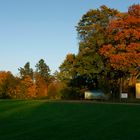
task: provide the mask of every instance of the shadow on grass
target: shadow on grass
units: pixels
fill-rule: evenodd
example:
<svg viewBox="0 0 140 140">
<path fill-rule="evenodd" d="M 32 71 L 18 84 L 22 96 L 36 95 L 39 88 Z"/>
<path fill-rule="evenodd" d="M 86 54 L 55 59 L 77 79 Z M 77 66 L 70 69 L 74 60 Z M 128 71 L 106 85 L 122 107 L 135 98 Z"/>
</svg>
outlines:
<svg viewBox="0 0 140 140">
<path fill-rule="evenodd" d="M 119 140 L 133 139 L 138 140 L 140 135 L 140 125 L 139 121 L 140 115 L 140 107 L 138 106 L 125 105 L 109 104 L 93 104 L 89 103 L 57 102 L 33 101 L 20 101 L 22 102 L 17 101 L 17 107 L 15 102 L 11 102 L 5 103 L 6 109 L 9 107 L 10 108 L 2 113 L 2 117 L 0 113 L 0 139 L 3 140 L 34 140 L 85 140 L 89 139 L 102 140 L 106 139 L 110 140 L 114 139 Z M 4 107 L 3 103 L 2 107 Z M 11 104 L 9 106 L 7 104 Z M 0 108 L 1 111 L 1 106 Z"/>
</svg>

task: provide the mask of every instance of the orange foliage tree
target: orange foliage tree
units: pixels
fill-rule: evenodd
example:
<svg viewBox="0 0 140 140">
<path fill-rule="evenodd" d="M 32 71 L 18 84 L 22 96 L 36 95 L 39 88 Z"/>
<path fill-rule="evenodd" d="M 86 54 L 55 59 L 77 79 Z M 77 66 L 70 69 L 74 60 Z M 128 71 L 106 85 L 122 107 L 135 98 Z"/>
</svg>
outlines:
<svg viewBox="0 0 140 140">
<path fill-rule="evenodd" d="M 35 79 L 36 87 L 36 92 L 38 97 L 42 97 L 47 96 L 48 88 L 49 85 L 51 80 L 50 70 L 48 65 L 47 65 L 43 59 L 40 59 L 38 63 L 36 65 Z"/>
<path fill-rule="evenodd" d="M 0 71 L 0 98 L 16 98 L 16 97 L 18 93 L 17 87 L 19 80 L 18 78 L 13 76 L 11 72 L 7 71 L 9 72 L 4 71 Z"/>
<path fill-rule="evenodd" d="M 140 69 L 139 71 L 140 65 L 140 6 L 138 3 L 137 5 L 133 5 L 129 7 L 128 12 L 126 13 L 119 14 L 117 18 L 112 20 L 111 21 L 108 28 L 108 37 L 110 40 L 110 44 L 105 44 L 100 50 L 100 54 L 104 56 L 108 61 L 113 69 L 122 73 L 126 73 L 130 75 L 130 85 L 133 86 L 135 85 L 136 79 L 140 74 Z"/>
<path fill-rule="evenodd" d="M 20 86 L 19 87 L 20 91 L 19 89 L 19 94 L 18 98 L 26 99 L 31 98 L 37 97 L 36 96 L 36 86 L 32 79 L 29 75 L 27 75 L 22 79 L 20 81 Z"/>
<path fill-rule="evenodd" d="M 44 97 L 47 96 L 48 88 L 48 87 L 45 80 L 39 75 L 41 74 L 36 73 L 35 76 L 36 92 L 36 96 L 40 98 L 40 97 Z"/>
</svg>

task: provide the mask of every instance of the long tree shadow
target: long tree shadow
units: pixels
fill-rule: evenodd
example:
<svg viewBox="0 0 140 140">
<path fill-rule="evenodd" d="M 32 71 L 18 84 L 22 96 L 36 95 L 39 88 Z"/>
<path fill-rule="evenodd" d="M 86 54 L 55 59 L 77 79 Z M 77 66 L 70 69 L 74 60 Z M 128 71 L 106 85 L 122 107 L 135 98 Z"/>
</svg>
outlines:
<svg viewBox="0 0 140 140">
<path fill-rule="evenodd" d="M 35 101 L 23 101 L 19 102 L 17 107 L 11 103 L 11 107 L 9 107 L 9 112 L 3 112 L 3 117 L 0 113 L 0 139 L 5 140 L 35 140 L 54 140 L 58 139 L 63 140 L 67 139 L 68 140 L 100 139 L 104 139 L 104 136 L 109 139 L 119 139 L 121 140 L 125 137 L 122 137 L 122 132 L 124 133 L 126 140 L 127 138 L 138 139 L 140 130 L 139 132 L 140 123 L 137 123 L 139 119 L 140 115 L 140 110 L 139 106 L 124 105 L 120 105 L 114 104 L 115 105 L 107 104 L 102 104 L 80 103 L 75 103 L 57 102 Z M 127 133 L 131 132 L 138 132 L 136 133 L 132 133 L 128 138 Z M 117 131 L 118 135 L 115 135 Z"/>
</svg>

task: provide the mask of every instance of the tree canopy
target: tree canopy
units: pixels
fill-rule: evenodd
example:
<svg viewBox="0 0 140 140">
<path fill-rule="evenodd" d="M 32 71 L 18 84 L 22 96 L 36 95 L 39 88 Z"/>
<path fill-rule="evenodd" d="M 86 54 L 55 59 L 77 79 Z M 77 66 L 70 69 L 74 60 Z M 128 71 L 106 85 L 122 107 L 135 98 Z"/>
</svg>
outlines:
<svg viewBox="0 0 140 140">
<path fill-rule="evenodd" d="M 98 9 L 90 10 L 85 14 L 81 18 L 76 28 L 78 33 L 79 41 L 79 51 L 77 55 L 71 54 L 66 56 L 66 58 L 62 64 L 60 68 L 60 73 L 63 75 L 61 76 L 69 79 L 69 82 L 72 81 L 76 87 L 83 87 L 86 89 L 95 88 L 108 89 L 104 92 L 111 93 L 113 90 L 114 94 L 116 88 L 116 92 L 119 92 L 120 78 L 127 77 L 124 79 L 130 78 L 130 80 L 135 77 L 135 81 L 133 82 L 133 86 L 136 81 L 136 77 L 138 77 L 140 73 L 140 59 L 140 6 L 138 3 L 137 5 L 133 5 L 128 8 L 128 12 L 124 13 L 119 12 L 115 9 L 108 8 L 107 6 L 103 5 Z M 65 70 L 65 75 L 64 73 Z"/>
<path fill-rule="evenodd" d="M 140 20 L 140 5 L 134 5 L 130 6 L 127 13 L 122 13 L 118 15 L 116 19 L 111 20 L 111 21 L 108 27 L 107 32 L 112 38 L 114 41 L 104 45 L 103 46 L 100 50 L 102 56 L 103 55 L 106 59 L 107 57 L 108 61 L 111 65 L 111 66 L 114 70 L 118 70 L 136 77 L 140 74 L 139 70 L 140 64 Z"/>
<path fill-rule="evenodd" d="M 100 89 L 110 97 L 120 97 L 120 93 L 122 92 L 122 86 L 125 85 L 125 90 L 130 94 L 134 93 L 136 80 L 140 75 L 140 9 L 140 4 L 134 4 L 128 8 L 128 11 L 123 13 L 115 9 L 110 8 L 104 5 L 101 6 L 97 9 L 92 9 L 86 12 L 80 19 L 76 28 L 78 35 L 79 46 L 77 54 L 68 53 L 59 68 L 60 71 L 51 76 L 50 68 L 43 59 L 40 59 L 36 65 L 34 70 L 30 67 L 30 63 L 28 62 L 22 67 L 19 68 L 19 76 L 15 76 L 10 72 L 0 71 L 0 98 L 20 98 L 24 99 L 31 98 L 40 98 L 45 97 L 50 98 L 75 99 L 79 99 L 84 98 L 83 94 L 85 90 L 96 89 Z"/>
</svg>

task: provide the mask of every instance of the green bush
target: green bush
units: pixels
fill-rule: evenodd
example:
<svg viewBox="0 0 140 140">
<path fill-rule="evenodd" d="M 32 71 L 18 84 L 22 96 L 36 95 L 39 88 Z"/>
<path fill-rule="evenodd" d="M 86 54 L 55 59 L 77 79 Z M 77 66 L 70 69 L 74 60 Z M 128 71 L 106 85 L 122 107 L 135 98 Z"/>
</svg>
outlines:
<svg viewBox="0 0 140 140">
<path fill-rule="evenodd" d="M 68 99 L 72 100 L 76 100 L 83 99 L 83 94 L 80 92 L 81 91 L 75 88 L 69 87 L 67 87 L 61 90 L 61 99 L 65 99 L 68 100 Z"/>
</svg>

